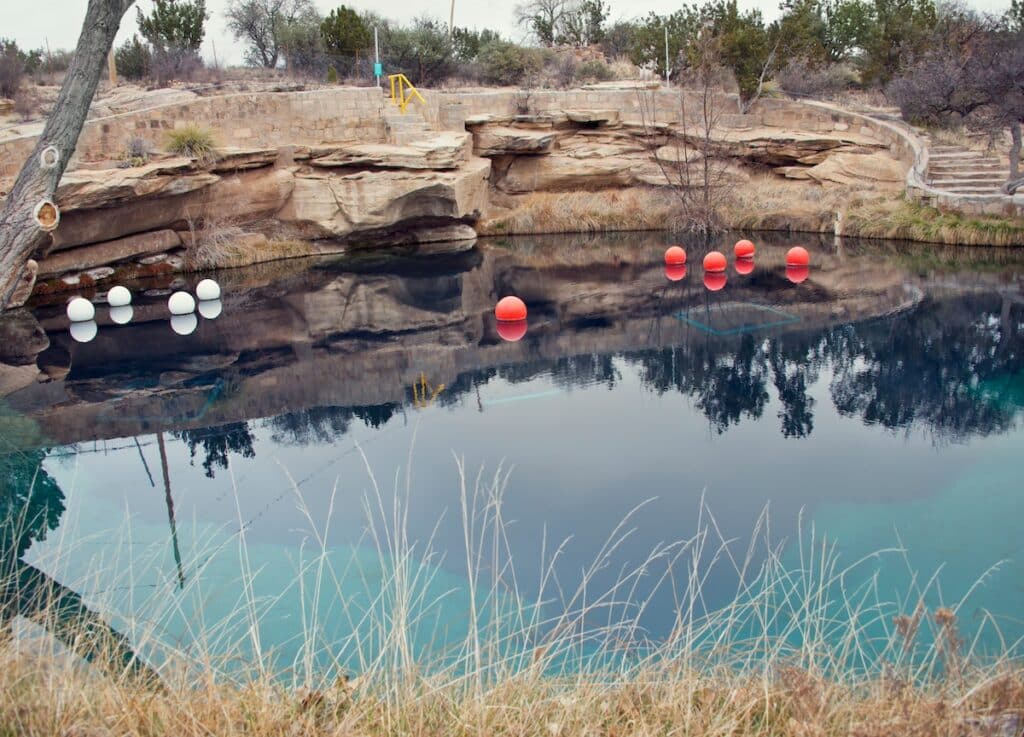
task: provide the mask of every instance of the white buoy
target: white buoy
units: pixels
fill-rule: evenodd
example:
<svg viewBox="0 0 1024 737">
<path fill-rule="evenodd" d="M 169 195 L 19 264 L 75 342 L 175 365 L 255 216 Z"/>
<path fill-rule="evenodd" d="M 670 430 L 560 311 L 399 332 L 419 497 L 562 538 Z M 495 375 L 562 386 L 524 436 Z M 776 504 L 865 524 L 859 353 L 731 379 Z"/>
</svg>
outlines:
<svg viewBox="0 0 1024 737">
<path fill-rule="evenodd" d="M 122 325 L 129 323 L 133 317 L 133 309 L 131 305 L 120 305 L 109 308 L 109 313 L 110 319 L 115 323 Z"/>
<path fill-rule="evenodd" d="M 95 315 L 95 309 L 93 304 L 87 299 L 80 297 L 76 297 L 67 304 L 66 313 L 69 319 L 73 322 L 82 322 L 92 320 Z"/>
<path fill-rule="evenodd" d="M 221 290 L 219 284 L 213 280 L 208 278 L 200 281 L 196 286 L 195 291 L 197 298 L 201 301 L 207 301 L 218 300 L 221 296 Z"/>
<path fill-rule="evenodd" d="M 99 328 L 94 320 L 83 321 L 73 322 L 70 326 L 70 335 L 76 341 L 82 343 L 88 343 L 96 337 Z"/>
<path fill-rule="evenodd" d="M 181 314 L 172 316 L 170 322 L 172 330 L 179 335 L 186 336 L 191 334 L 196 328 L 198 324 L 198 319 L 193 312 L 188 314 Z"/>
<path fill-rule="evenodd" d="M 107 302 L 110 307 L 122 307 L 131 304 L 132 300 L 131 292 L 125 287 L 119 285 L 111 288 L 107 294 Z"/>
<path fill-rule="evenodd" d="M 172 294 L 168 301 L 168 308 L 172 315 L 187 315 L 194 312 L 196 304 L 194 298 L 186 292 L 179 291 Z"/>
<path fill-rule="evenodd" d="M 212 320 L 218 317 L 222 311 L 222 302 L 218 299 L 214 300 L 206 300 L 198 302 L 198 311 L 201 316 L 207 319 Z"/>
</svg>

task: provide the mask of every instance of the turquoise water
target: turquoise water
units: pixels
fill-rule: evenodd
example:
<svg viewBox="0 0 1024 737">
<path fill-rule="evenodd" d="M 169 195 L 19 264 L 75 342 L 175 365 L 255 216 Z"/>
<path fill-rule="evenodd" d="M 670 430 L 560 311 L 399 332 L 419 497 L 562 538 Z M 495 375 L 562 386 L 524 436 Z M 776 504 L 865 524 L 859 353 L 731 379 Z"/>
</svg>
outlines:
<svg viewBox="0 0 1024 737">
<path fill-rule="evenodd" d="M 705 289 L 696 248 L 685 279 L 668 281 L 659 260 L 668 240 L 650 235 L 621 238 L 507 240 L 446 257 L 401 254 L 224 272 L 224 312 L 186 337 L 170 332 L 158 292 L 139 300 L 130 326 L 101 325 L 95 341 L 75 343 L 56 304 L 33 308 L 50 344 L 34 359 L 41 377 L 5 397 L 8 444 L 19 448 L 6 476 L 7 510 L 50 510 L 18 551 L 32 565 L 75 591 L 151 658 L 211 651 L 235 663 L 265 662 L 300 679 L 337 668 L 361 673 L 382 656 L 424 663 L 456 658 L 467 642 L 474 604 L 482 621 L 500 611 L 508 649 L 530 652 L 551 630 L 550 616 L 588 609 L 565 626 L 632 643 L 659 642 L 680 620 L 727 606 L 778 550 L 787 570 L 810 569 L 810 551 L 825 538 L 839 578 L 830 579 L 830 616 L 842 614 L 841 599 L 868 592 L 873 607 L 860 635 L 881 653 L 892 640 L 892 615 L 955 605 L 967 645 L 979 654 L 1006 650 L 1022 635 L 1022 552 L 1019 537 L 1024 300 L 1013 253 L 946 250 L 925 269 L 910 247 L 806 242 L 813 258 L 810 278 L 796 285 L 785 278 L 783 238 L 763 237 L 753 274 L 729 273 L 725 289 Z M 470 491 L 499 477 L 506 534 L 495 537 L 481 496 L 468 555 L 458 463 L 465 467 Z M 518 342 L 503 341 L 490 314 L 496 299 L 519 293 L 531 309 L 526 334 Z M 514 588 L 527 623 L 512 617 Z M 701 581 L 699 598 L 691 584 L 695 561 Z M 801 633 L 774 622 L 797 645 Z M 502 598 L 486 598 L 496 579 Z"/>
</svg>

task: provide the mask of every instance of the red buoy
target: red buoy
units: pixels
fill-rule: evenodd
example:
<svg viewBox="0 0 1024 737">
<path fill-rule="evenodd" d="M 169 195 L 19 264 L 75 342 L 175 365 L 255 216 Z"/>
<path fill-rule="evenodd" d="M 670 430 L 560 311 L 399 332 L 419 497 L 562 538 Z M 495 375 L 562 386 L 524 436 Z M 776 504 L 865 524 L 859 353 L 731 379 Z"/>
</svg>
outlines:
<svg viewBox="0 0 1024 737">
<path fill-rule="evenodd" d="M 727 276 L 724 271 L 712 272 L 709 271 L 704 274 L 704 285 L 708 290 L 713 292 L 721 290 L 726 284 L 727 280 Z"/>
<path fill-rule="evenodd" d="M 753 242 L 746 239 L 742 239 L 737 242 L 734 247 L 734 254 L 737 259 L 750 259 L 754 257 L 755 253 L 755 246 Z"/>
<path fill-rule="evenodd" d="M 725 255 L 718 251 L 711 251 L 704 257 L 703 264 L 704 270 L 708 272 L 724 272 L 727 267 L 727 261 Z"/>
<path fill-rule="evenodd" d="M 678 265 L 666 264 L 664 268 L 666 278 L 671 281 L 676 282 L 682 280 L 687 275 L 687 267 L 684 265 Z"/>
<path fill-rule="evenodd" d="M 497 332 L 502 339 L 509 342 L 515 342 L 524 337 L 527 331 L 527 321 L 523 319 L 521 320 L 504 321 L 500 320 L 496 323 Z"/>
<path fill-rule="evenodd" d="M 800 246 L 794 246 L 787 251 L 786 258 L 786 262 L 787 266 L 809 266 L 809 255 L 806 249 Z"/>
<path fill-rule="evenodd" d="M 527 315 L 527 309 L 525 303 L 519 298 L 515 296 L 506 296 L 497 303 L 495 310 L 495 316 L 500 321 L 512 321 L 525 320 Z"/>
<path fill-rule="evenodd" d="M 677 266 L 685 264 L 687 258 L 685 249 L 677 245 L 672 245 L 666 251 L 664 257 L 665 263 L 668 265 Z"/>
<path fill-rule="evenodd" d="M 753 272 L 755 265 L 753 258 L 737 258 L 734 262 L 734 268 L 737 273 L 741 275 L 747 275 Z"/>
<path fill-rule="evenodd" d="M 808 278 L 809 274 L 809 267 L 805 265 L 788 265 L 786 268 L 786 276 L 788 280 L 795 284 L 800 284 Z"/>
</svg>

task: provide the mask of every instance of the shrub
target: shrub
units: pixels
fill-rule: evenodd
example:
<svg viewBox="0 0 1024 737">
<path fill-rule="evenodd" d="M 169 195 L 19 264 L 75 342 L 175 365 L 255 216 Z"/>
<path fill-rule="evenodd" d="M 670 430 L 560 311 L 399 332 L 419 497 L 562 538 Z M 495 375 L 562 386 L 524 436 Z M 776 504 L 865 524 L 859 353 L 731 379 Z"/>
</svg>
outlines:
<svg viewBox="0 0 1024 737">
<path fill-rule="evenodd" d="M 507 41 L 496 40 L 487 44 L 481 49 L 478 59 L 480 63 L 483 81 L 488 84 L 501 85 L 518 85 L 529 77 L 538 73 L 542 65 L 542 60 L 537 52 Z"/>
<path fill-rule="evenodd" d="M 147 163 L 150 155 L 150 144 L 147 140 L 133 135 L 127 142 L 125 150 L 122 155 L 119 164 L 119 168 L 128 168 L 141 166 Z"/>
<path fill-rule="evenodd" d="M 37 110 L 37 101 L 33 93 L 29 90 L 19 90 L 14 96 L 14 101 L 13 110 L 23 121 L 31 118 Z"/>
<path fill-rule="evenodd" d="M 168 151 L 204 161 L 210 160 L 214 155 L 215 144 L 211 133 L 194 125 L 190 125 L 174 131 L 169 134 Z"/>
<path fill-rule="evenodd" d="M 327 58 L 325 53 L 319 24 L 312 18 L 303 18 L 287 24 L 282 27 L 279 40 L 286 63 L 289 74 L 312 79 L 323 79 L 327 72 Z M 336 70 L 339 68 L 339 59 L 334 59 L 333 64 Z"/>
<path fill-rule="evenodd" d="M 517 115 L 530 115 L 534 113 L 534 95 L 532 90 L 527 89 L 523 89 L 514 94 L 512 100 L 513 107 Z"/>
<path fill-rule="evenodd" d="M 545 66 L 545 75 L 551 82 L 555 86 L 562 88 L 567 88 L 573 85 L 576 78 L 576 71 L 579 64 L 575 58 L 571 53 L 565 53 L 551 56 Z"/>
<path fill-rule="evenodd" d="M 604 62 L 597 60 L 593 60 L 582 63 L 576 68 L 574 74 L 574 81 L 584 83 L 602 82 L 614 79 L 615 75 L 611 68 Z"/>
<path fill-rule="evenodd" d="M 856 73 L 847 65 L 822 65 L 812 63 L 805 59 L 793 58 L 777 74 L 775 80 L 783 91 L 795 96 L 814 97 L 828 97 L 850 88 L 856 84 Z"/>
<path fill-rule="evenodd" d="M 328 67 L 327 74 L 327 82 L 331 84 L 338 84 L 338 73 L 335 67 L 332 65 Z"/>
<path fill-rule="evenodd" d="M 149 47 L 141 41 L 136 34 L 115 51 L 115 63 L 118 74 L 125 79 L 134 80 L 144 79 L 149 76 L 152 64 L 152 57 Z"/>
<path fill-rule="evenodd" d="M 19 90 L 25 71 L 25 66 L 20 56 L 16 42 L 0 39 L 0 97 L 14 98 Z"/>
</svg>

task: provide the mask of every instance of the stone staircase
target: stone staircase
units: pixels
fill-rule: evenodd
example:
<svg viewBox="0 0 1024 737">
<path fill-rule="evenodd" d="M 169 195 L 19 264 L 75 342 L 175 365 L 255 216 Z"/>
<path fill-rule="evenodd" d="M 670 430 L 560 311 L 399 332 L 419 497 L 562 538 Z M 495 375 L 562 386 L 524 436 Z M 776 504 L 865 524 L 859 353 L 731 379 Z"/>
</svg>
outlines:
<svg viewBox="0 0 1024 737">
<path fill-rule="evenodd" d="M 998 158 L 958 146 L 934 145 L 929 147 L 929 155 L 927 175 L 927 183 L 937 189 L 941 189 L 954 194 L 976 195 L 999 194 L 1006 180 L 1007 168 Z"/>
<path fill-rule="evenodd" d="M 426 139 L 434 135 L 434 131 L 419 111 L 412 104 L 403 115 L 398 108 L 389 102 L 383 113 L 386 139 L 388 143 L 398 145 L 405 145 Z"/>
</svg>

